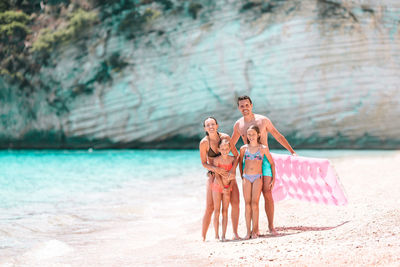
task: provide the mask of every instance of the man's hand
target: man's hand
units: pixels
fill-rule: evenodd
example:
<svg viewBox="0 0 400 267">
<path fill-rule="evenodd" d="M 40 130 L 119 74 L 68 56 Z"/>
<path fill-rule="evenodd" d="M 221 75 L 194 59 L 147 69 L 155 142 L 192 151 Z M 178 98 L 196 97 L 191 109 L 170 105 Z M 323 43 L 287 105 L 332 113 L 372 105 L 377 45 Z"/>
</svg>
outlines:
<svg viewBox="0 0 400 267">
<path fill-rule="evenodd" d="M 272 192 L 275 183 L 275 179 L 271 179 L 271 181 L 269 185 L 269 188 Z"/>
</svg>

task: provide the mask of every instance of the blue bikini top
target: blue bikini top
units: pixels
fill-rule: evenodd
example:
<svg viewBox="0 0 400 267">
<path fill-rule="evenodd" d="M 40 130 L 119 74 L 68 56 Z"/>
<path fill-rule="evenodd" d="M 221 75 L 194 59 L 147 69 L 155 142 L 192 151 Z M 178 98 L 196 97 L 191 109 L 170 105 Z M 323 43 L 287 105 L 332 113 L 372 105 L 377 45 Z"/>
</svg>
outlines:
<svg viewBox="0 0 400 267">
<path fill-rule="evenodd" d="M 249 152 L 248 148 L 247 148 L 244 155 L 244 159 L 247 160 L 263 160 L 263 157 L 261 155 L 260 150 L 259 150 L 253 154 Z"/>
</svg>

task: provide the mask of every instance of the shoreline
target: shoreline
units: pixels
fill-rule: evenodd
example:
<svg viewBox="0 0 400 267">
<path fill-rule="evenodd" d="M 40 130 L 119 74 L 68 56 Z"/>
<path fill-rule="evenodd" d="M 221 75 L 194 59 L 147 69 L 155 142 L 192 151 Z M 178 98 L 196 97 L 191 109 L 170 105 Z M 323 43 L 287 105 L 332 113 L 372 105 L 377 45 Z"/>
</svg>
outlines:
<svg viewBox="0 0 400 267">
<path fill-rule="evenodd" d="M 60 233 L 56 235 L 43 234 L 43 238 L 32 247 L 17 255 L 10 252 L 0 256 L 0 266 L 130 266 L 134 265 L 143 266 L 153 265 L 160 266 L 209 266 L 241 266 L 245 265 L 258 266 L 319 266 L 323 265 L 334 266 L 352 265 L 359 266 L 397 266 L 400 261 L 400 201 L 397 197 L 400 191 L 397 169 L 400 164 L 400 150 L 390 153 L 367 155 L 344 155 L 340 157 L 330 157 L 345 189 L 349 202 L 347 206 L 328 206 L 293 200 L 287 200 L 275 203 L 275 226 L 280 236 L 274 237 L 267 234 L 267 219 L 263 208 L 264 200 L 260 198 L 260 232 L 262 236 L 256 239 L 222 242 L 213 240 L 214 230 L 211 222 L 205 243 L 201 239 L 201 219 L 203 215 L 205 200 L 205 179 L 202 171 L 193 175 L 174 180 L 157 181 L 149 191 L 151 202 L 143 202 L 146 206 L 140 211 L 142 215 L 140 220 L 114 220 L 104 226 L 91 229 L 77 228 L 75 233 Z M 131 203 L 123 203 L 118 206 L 104 206 L 105 212 L 115 214 L 116 218 L 136 211 Z M 245 232 L 244 209 L 243 197 L 241 193 L 239 228 L 239 234 L 242 238 Z M 232 237 L 231 221 L 229 216 L 227 235 L 228 240 Z M 152 192 L 165 193 L 157 196 L 151 196 Z M 240 192 L 242 182 L 237 178 Z M 147 196 L 142 192 L 141 197 Z"/>
</svg>

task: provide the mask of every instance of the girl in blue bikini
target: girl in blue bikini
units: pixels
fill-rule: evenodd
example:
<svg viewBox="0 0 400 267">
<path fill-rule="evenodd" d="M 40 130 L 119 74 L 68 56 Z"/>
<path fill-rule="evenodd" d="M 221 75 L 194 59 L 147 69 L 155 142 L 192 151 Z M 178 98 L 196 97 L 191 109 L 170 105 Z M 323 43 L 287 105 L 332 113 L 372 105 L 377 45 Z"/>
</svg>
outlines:
<svg viewBox="0 0 400 267">
<path fill-rule="evenodd" d="M 258 127 L 252 124 L 247 131 L 247 144 L 241 147 L 240 152 L 239 165 L 240 173 L 242 178 L 243 192 L 245 203 L 245 214 L 247 233 L 245 239 L 256 238 L 259 236 L 259 227 L 258 223 L 259 219 L 259 200 L 263 185 L 262 176 L 262 164 L 264 156 L 269 154 L 267 147 L 260 143 L 260 131 Z M 252 223 L 252 229 L 250 228 Z"/>
</svg>

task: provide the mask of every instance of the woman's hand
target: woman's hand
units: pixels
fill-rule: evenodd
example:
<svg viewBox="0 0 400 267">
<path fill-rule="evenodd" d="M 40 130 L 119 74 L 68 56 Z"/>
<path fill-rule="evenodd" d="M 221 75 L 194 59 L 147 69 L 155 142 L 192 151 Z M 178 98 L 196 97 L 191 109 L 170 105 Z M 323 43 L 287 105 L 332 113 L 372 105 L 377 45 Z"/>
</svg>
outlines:
<svg viewBox="0 0 400 267">
<path fill-rule="evenodd" d="M 227 172 L 227 175 L 223 177 L 227 182 L 232 180 L 232 174 L 229 172 Z"/>
<path fill-rule="evenodd" d="M 229 181 L 236 180 L 236 171 L 230 171 L 228 177 L 228 179 Z"/>
<path fill-rule="evenodd" d="M 215 167 L 215 172 L 224 177 L 227 177 L 229 173 L 224 169 L 217 167 Z"/>
</svg>

